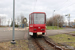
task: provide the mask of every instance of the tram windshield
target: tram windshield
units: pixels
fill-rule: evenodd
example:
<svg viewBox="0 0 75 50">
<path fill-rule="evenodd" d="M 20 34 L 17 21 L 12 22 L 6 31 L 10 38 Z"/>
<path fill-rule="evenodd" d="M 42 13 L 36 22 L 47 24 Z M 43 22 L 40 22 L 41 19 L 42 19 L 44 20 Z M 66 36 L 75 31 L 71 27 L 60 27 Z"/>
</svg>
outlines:
<svg viewBox="0 0 75 50">
<path fill-rule="evenodd" d="M 34 14 L 34 24 L 44 24 L 45 18 L 45 14 Z"/>
</svg>

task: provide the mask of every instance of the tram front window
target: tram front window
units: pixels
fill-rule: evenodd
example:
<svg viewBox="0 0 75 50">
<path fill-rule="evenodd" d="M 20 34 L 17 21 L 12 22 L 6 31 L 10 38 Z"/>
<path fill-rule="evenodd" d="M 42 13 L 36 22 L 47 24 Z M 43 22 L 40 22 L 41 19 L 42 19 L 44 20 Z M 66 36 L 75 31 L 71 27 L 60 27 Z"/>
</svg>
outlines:
<svg viewBox="0 0 75 50">
<path fill-rule="evenodd" d="M 44 24 L 45 18 L 45 14 L 34 14 L 34 24 Z"/>
</svg>

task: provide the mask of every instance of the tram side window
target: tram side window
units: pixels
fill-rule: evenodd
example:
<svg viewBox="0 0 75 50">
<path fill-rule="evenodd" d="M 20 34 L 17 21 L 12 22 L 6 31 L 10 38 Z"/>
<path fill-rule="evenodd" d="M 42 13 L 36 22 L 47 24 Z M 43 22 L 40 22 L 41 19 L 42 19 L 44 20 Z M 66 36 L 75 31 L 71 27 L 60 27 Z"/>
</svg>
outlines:
<svg viewBox="0 0 75 50">
<path fill-rule="evenodd" d="M 31 23 L 31 14 L 30 16 L 30 25 Z"/>
<path fill-rule="evenodd" d="M 33 25 L 33 15 L 35 14 L 32 14 L 32 19 L 31 17 L 32 21 L 31 19 Z"/>
</svg>

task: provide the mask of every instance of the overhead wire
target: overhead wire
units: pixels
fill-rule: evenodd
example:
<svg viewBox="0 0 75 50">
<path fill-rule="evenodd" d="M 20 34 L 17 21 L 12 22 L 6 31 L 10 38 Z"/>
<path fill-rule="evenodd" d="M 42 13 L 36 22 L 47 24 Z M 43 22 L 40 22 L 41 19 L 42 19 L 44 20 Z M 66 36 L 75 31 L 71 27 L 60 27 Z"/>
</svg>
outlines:
<svg viewBox="0 0 75 50">
<path fill-rule="evenodd" d="M 33 10 L 34 12 L 37 2 L 37 0 L 36 0 L 34 6 Z"/>
<path fill-rule="evenodd" d="M 62 3 L 64 4 L 61 4 L 57 10 L 61 8 L 60 7 L 60 6 L 64 6 L 65 4 L 65 3 L 69 1 L 67 0 L 66 0 L 66 2 Z"/>
<path fill-rule="evenodd" d="M 74 2 L 73 4 L 72 4 L 68 6 L 63 7 L 60 9 L 57 10 L 62 10 L 62 9 L 67 7 L 67 8 L 75 4 Z M 67 0 L 67 1 L 68 1 L 69 0 Z"/>
<path fill-rule="evenodd" d="M 74 5 L 75 3 L 72 4 L 68 6 L 67 7 L 67 8 Z M 60 10 L 64 9 L 62 8 L 60 9 L 58 10 Z M 66 8 L 65 6 L 64 8 Z"/>
</svg>

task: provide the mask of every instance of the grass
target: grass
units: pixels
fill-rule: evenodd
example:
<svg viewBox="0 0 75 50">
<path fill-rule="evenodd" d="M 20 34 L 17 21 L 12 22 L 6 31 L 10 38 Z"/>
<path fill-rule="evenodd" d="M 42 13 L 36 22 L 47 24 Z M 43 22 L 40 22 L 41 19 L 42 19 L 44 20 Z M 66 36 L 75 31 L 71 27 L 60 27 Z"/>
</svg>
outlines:
<svg viewBox="0 0 75 50">
<path fill-rule="evenodd" d="M 75 31 L 71 32 L 74 33 L 75 33 Z"/>
<path fill-rule="evenodd" d="M 47 26 L 47 28 L 45 29 L 52 30 L 53 28 L 53 26 Z M 55 26 L 54 27 L 55 31 L 57 29 L 64 29 L 56 26 Z"/>
<path fill-rule="evenodd" d="M 49 38 L 50 38 L 57 43 L 66 43 L 67 45 L 74 46 L 75 47 L 75 37 L 72 36 L 71 35 L 67 35 L 67 34 L 58 34 L 59 35 L 49 36 Z M 68 39 L 68 38 L 70 38 Z M 70 39 L 70 40 L 69 40 Z"/>
<path fill-rule="evenodd" d="M 29 50 L 28 47 L 27 41 L 28 42 L 27 40 L 18 40 L 17 39 L 16 44 L 12 44 L 9 42 L 1 42 L 0 45 L 0 50 Z"/>
</svg>

